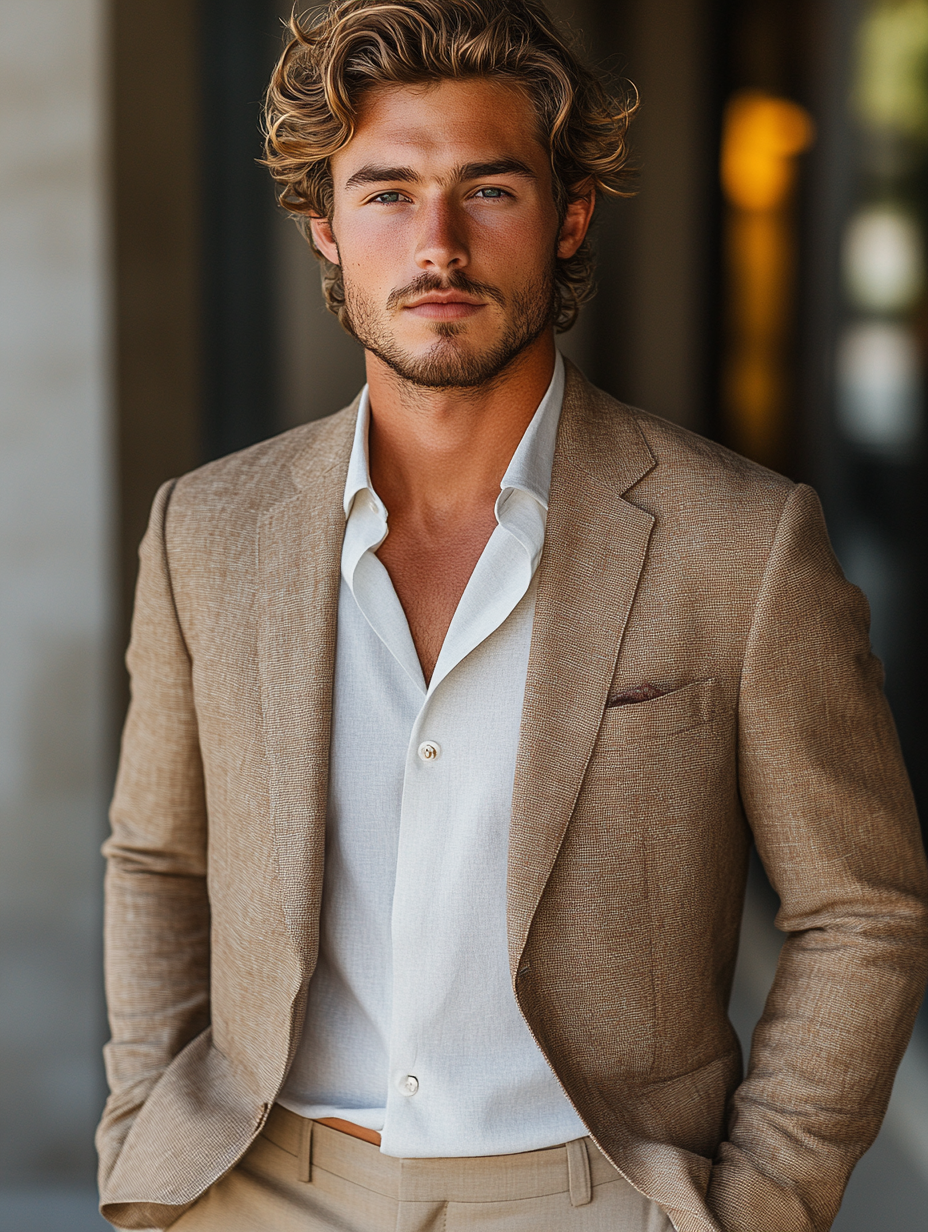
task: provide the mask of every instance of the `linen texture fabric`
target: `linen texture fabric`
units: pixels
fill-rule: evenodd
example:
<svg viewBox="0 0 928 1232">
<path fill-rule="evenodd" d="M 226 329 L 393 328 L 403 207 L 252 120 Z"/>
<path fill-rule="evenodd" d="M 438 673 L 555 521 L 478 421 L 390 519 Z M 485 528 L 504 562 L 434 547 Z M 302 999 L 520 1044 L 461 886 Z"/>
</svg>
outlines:
<svg viewBox="0 0 928 1232">
<path fill-rule="evenodd" d="M 836 565 L 815 494 L 668 423 L 614 402 L 568 366 L 537 592 L 510 823 L 507 905 L 510 974 L 520 1011 L 597 1146 L 636 1190 L 661 1205 L 678 1232 L 826 1232 L 852 1167 L 876 1135 L 925 983 L 928 879 L 914 807 L 869 640 L 867 602 Z M 98 1133 L 102 1213 L 121 1228 L 167 1228 L 245 1155 L 266 1124 L 299 1039 L 318 943 L 344 486 L 357 405 L 210 465 L 160 489 L 143 546 L 129 663 L 133 689 L 107 845 L 107 982 L 112 1038 L 105 1051 L 111 1092 Z M 726 1007 L 731 988 L 751 834 L 782 904 L 776 921 L 787 937 L 745 1075 Z M 607 705 L 646 684 L 661 694 L 633 704 Z"/>
<path fill-rule="evenodd" d="M 173 1225 L 177 1232 L 315 1232 L 483 1232 L 668 1232 L 671 1226 L 659 1207 L 636 1191 L 587 1138 L 572 1141 L 558 1148 L 487 1157 L 401 1160 L 383 1155 L 373 1146 L 311 1121 L 308 1141 L 301 1128 L 287 1126 L 285 1109 L 277 1108 L 244 1159 Z"/>
</svg>

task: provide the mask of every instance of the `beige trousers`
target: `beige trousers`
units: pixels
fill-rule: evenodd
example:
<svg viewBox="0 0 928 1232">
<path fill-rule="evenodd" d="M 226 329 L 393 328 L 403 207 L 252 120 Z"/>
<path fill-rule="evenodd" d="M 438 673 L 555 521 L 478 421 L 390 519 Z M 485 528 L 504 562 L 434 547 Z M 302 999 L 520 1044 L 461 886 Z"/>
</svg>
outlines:
<svg viewBox="0 0 928 1232">
<path fill-rule="evenodd" d="M 239 1164 L 172 1225 L 174 1232 L 536 1232 L 673 1232 L 671 1223 L 656 1204 L 639 1194 L 613 1167 L 588 1137 L 555 1148 L 513 1155 L 478 1158 L 398 1159 L 384 1156 L 377 1147 L 299 1117 L 277 1106 L 260 1137 Z"/>
</svg>

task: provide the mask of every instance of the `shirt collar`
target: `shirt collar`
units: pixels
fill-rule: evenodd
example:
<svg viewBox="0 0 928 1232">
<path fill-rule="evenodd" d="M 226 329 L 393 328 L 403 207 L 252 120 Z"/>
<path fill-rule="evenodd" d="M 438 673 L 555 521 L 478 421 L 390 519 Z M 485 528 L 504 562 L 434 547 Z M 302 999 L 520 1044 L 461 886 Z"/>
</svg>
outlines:
<svg viewBox="0 0 928 1232">
<path fill-rule="evenodd" d="M 515 489 L 527 492 L 547 511 L 555 444 L 563 399 L 565 378 L 563 357 L 557 351 L 552 379 L 509 464 L 500 485 L 502 494 Z M 386 518 L 386 509 L 375 492 L 370 478 L 368 444 L 370 413 L 369 390 L 366 384 L 361 394 L 344 495 L 344 511 L 347 518 L 350 514 L 354 500 L 360 491 L 368 493 L 377 507 L 377 512 Z M 498 500 L 496 513 L 499 518 L 500 504 Z"/>
<path fill-rule="evenodd" d="M 556 438 L 563 399 L 565 379 L 564 360 L 557 351 L 551 381 L 513 456 L 500 484 L 502 494 L 512 489 L 522 490 L 530 495 L 547 511 Z"/>
<path fill-rule="evenodd" d="M 344 497 L 344 511 L 347 518 L 350 514 L 353 502 L 359 492 L 367 492 L 378 500 L 374 491 L 369 472 L 369 452 L 368 445 L 370 412 L 369 387 L 365 384 L 361 393 L 347 475 Z"/>
</svg>

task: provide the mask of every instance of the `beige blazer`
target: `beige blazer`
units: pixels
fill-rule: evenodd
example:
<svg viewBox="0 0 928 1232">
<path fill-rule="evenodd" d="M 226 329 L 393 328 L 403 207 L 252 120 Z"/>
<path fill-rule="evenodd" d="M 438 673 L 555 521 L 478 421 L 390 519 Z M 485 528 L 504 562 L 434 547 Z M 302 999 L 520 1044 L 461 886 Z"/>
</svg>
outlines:
<svg viewBox="0 0 928 1232">
<path fill-rule="evenodd" d="M 867 603 L 834 561 L 815 494 L 670 424 L 614 402 L 570 369 L 557 446 L 526 689 L 511 820 L 508 897 L 510 963 L 515 994 L 529 1026 L 596 1141 L 634 1185 L 665 1207 L 680 1232 L 824 1232 L 832 1222 L 850 1169 L 877 1132 L 926 978 L 926 868 L 912 800 L 867 634 Z M 129 660 L 134 686 L 108 840 L 107 983 L 113 1037 L 105 1053 L 112 1091 L 99 1131 L 103 1214 L 122 1228 L 166 1227 L 249 1149 L 270 1111 L 294 1052 L 317 951 L 344 486 L 355 406 L 167 483 L 158 494 L 145 540 Z M 777 923 L 788 935 L 744 1081 L 738 1042 L 727 1017 L 751 833 L 782 903 Z M 655 699 L 610 707 L 609 698 L 647 682 L 666 692 Z"/>
</svg>

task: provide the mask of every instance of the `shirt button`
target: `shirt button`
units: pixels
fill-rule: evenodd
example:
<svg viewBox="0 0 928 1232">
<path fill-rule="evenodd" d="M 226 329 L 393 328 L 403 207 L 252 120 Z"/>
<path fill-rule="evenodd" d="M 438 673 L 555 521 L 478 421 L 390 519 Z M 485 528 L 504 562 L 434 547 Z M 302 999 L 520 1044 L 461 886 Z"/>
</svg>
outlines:
<svg viewBox="0 0 928 1232">
<path fill-rule="evenodd" d="M 418 746 L 418 756 L 424 761 L 433 761 L 439 757 L 441 750 L 439 745 L 433 741 L 425 741 Z"/>
<path fill-rule="evenodd" d="M 408 1097 L 414 1096 L 417 1092 L 419 1087 L 418 1079 L 412 1075 L 404 1075 L 399 1079 L 398 1086 L 401 1094 Z"/>
</svg>

